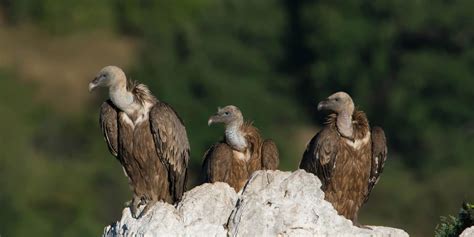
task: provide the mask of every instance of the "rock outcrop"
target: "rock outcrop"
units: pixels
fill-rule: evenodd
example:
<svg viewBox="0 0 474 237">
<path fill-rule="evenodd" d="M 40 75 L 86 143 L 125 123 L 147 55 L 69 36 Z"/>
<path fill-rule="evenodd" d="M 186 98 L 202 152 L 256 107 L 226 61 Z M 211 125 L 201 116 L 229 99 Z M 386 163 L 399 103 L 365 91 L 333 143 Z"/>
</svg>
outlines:
<svg viewBox="0 0 474 237">
<path fill-rule="evenodd" d="M 370 229 L 354 227 L 352 222 L 337 214 L 332 205 L 324 200 L 324 194 L 320 188 L 321 183 L 317 177 L 302 170 L 293 172 L 271 171 L 259 171 L 254 173 L 240 193 L 238 194 L 225 183 L 204 184 L 186 192 L 182 200 L 176 207 L 162 202 L 158 203 L 144 216 L 138 220 L 131 217 L 129 208 L 124 209 L 121 220 L 105 228 L 103 236 L 109 237 L 122 236 L 388 236 L 392 237 L 401 236 L 409 236 L 405 231 L 393 228 L 370 226 Z"/>
<path fill-rule="evenodd" d="M 459 236 L 460 237 L 474 237 L 474 226 L 473 226 L 471 227 L 470 227 L 464 230 Z"/>
</svg>

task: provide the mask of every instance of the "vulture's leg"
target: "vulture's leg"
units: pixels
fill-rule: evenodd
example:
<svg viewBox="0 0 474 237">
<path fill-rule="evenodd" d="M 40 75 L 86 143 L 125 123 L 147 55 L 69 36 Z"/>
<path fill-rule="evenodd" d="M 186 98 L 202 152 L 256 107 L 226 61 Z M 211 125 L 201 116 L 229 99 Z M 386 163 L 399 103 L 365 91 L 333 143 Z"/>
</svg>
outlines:
<svg viewBox="0 0 474 237">
<path fill-rule="evenodd" d="M 125 202 L 124 205 L 126 207 L 130 207 L 134 201 L 135 198 L 133 198 L 130 200 Z M 138 203 L 138 206 L 143 205 L 146 203 L 143 199 L 143 198 L 138 199 L 141 201 Z"/>
<path fill-rule="evenodd" d="M 145 206 L 141 212 L 139 217 L 137 219 L 141 218 L 142 217 L 147 214 L 147 213 L 157 202 L 157 201 L 152 199 L 152 200 L 147 201 L 145 205 Z"/>
<path fill-rule="evenodd" d="M 129 205 L 132 216 L 134 218 L 139 219 L 137 218 L 138 214 L 138 209 L 142 201 L 142 199 L 136 196 L 134 196 L 130 202 L 130 205 Z"/>
<path fill-rule="evenodd" d="M 354 225 L 360 228 L 365 229 L 372 230 L 372 228 L 368 226 L 360 224 L 361 223 L 354 223 Z"/>
<path fill-rule="evenodd" d="M 372 230 L 372 228 L 368 227 L 370 226 L 363 225 L 358 222 L 358 218 L 356 217 L 354 217 L 353 221 L 352 221 L 354 226 L 356 226 L 360 228 Z"/>
</svg>

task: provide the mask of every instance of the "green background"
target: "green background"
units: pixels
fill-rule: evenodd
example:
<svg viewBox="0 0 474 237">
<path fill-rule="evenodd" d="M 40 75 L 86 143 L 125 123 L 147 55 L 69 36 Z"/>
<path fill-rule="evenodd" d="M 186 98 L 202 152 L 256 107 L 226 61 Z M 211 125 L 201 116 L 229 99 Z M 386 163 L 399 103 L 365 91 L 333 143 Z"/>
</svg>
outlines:
<svg viewBox="0 0 474 237">
<path fill-rule="evenodd" d="M 158 98 L 173 105 L 185 122 L 191 143 L 190 188 L 198 183 L 202 156 L 207 148 L 223 135 L 222 127 L 207 127 L 207 118 L 220 106 L 230 104 L 239 105 L 246 119 L 253 120 L 264 136 L 275 140 L 281 151 L 281 170 L 296 170 L 306 143 L 318 130 L 324 119 L 316 110 L 316 103 L 334 92 L 343 90 L 351 94 L 358 108 L 366 112 L 372 125 L 383 126 L 388 137 L 389 155 L 384 174 L 361 212 L 361 223 L 402 228 L 414 236 L 432 236 L 440 215 L 455 214 L 462 200 L 473 201 L 474 158 L 474 0 L 385 0 L 381 1 L 211 0 L 152 1 L 140 0 L 67 1 L 57 0 L 0 0 L 0 235 L 5 236 L 98 236 L 104 227 L 119 218 L 124 204 L 130 197 L 127 181 L 118 163 L 108 152 L 98 125 L 98 109 L 107 92 L 88 94 L 86 85 L 104 65 L 115 64 L 123 67 L 130 78 L 147 84 Z"/>
</svg>

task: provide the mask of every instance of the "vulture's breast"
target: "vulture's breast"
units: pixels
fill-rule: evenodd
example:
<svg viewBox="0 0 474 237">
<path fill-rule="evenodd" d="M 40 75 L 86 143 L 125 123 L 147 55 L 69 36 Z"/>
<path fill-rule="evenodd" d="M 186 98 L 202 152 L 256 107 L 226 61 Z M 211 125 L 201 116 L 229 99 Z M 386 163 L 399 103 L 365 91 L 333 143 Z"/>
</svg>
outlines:
<svg viewBox="0 0 474 237">
<path fill-rule="evenodd" d="M 251 156 L 249 150 L 250 149 L 247 149 L 243 152 L 235 150 L 231 151 L 233 152 L 233 157 L 234 159 L 246 162 L 250 160 Z"/>
<path fill-rule="evenodd" d="M 119 121 L 123 128 L 124 127 L 128 127 L 128 129 L 134 130 L 135 126 L 135 124 L 132 120 L 126 113 L 122 112 L 120 114 Z"/>
<path fill-rule="evenodd" d="M 353 141 L 349 140 L 351 139 L 345 139 L 344 137 L 344 140 L 347 146 L 351 148 L 356 151 L 361 150 L 361 149 L 369 144 L 371 135 L 370 132 L 367 132 L 364 137 L 360 139 L 356 139 Z"/>
<path fill-rule="evenodd" d="M 371 164 L 371 151 L 370 134 L 369 132 L 361 139 L 356 139 L 352 141 L 343 137 L 342 149 L 338 156 L 336 163 L 336 171 L 335 176 L 340 178 L 343 184 L 339 187 L 346 192 L 360 192 L 366 188 Z M 354 197 L 349 197 L 351 200 L 352 198 L 359 199 Z"/>
<path fill-rule="evenodd" d="M 125 113 L 121 112 L 119 119 L 119 153 L 122 158 L 122 165 L 130 179 L 135 195 L 146 195 L 154 186 L 154 174 L 162 173 L 163 168 L 161 162 L 156 162 L 158 159 L 153 136 L 150 129 L 150 124 L 149 120 L 145 120 L 139 123 L 135 124 Z"/>
<path fill-rule="evenodd" d="M 341 160 L 345 167 L 346 172 L 353 172 L 359 174 L 364 173 L 364 174 L 370 170 L 371 158 L 371 153 L 370 132 L 367 132 L 366 135 L 359 139 L 352 140 L 345 138 L 340 138 L 343 140 L 342 145 L 342 151 L 341 155 L 343 156 L 342 160 Z"/>
<path fill-rule="evenodd" d="M 155 153 L 155 146 L 153 137 L 150 128 L 150 124 L 148 119 L 144 119 L 140 116 L 130 117 L 125 113 L 121 112 L 119 122 L 120 126 L 119 129 L 120 139 L 123 147 L 127 153 L 136 157 L 141 156 L 147 155 Z M 139 157 L 142 159 L 146 159 L 146 157 Z"/>
<path fill-rule="evenodd" d="M 348 218 L 352 218 L 362 204 L 364 199 L 364 195 L 367 189 L 371 163 L 370 151 L 371 147 L 370 141 L 370 133 L 361 139 L 357 139 L 354 141 L 345 138 L 341 138 L 341 149 L 337 156 L 332 180 L 327 192 L 326 193 L 326 199 L 334 205 L 339 214 L 346 216 Z"/>
</svg>

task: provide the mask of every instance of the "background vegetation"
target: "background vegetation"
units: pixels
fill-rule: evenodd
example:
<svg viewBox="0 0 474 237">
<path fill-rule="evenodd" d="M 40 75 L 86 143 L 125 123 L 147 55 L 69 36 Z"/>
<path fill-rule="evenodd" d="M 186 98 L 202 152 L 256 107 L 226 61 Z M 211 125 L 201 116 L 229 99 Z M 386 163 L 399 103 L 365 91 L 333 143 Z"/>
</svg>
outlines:
<svg viewBox="0 0 474 237">
<path fill-rule="evenodd" d="M 441 223 L 436 226 L 435 237 L 456 237 L 460 235 L 466 229 L 474 225 L 474 205 L 464 202 L 459 212 L 457 218 L 451 215 L 447 216 L 443 216 L 439 219 L 441 219 Z"/>
<path fill-rule="evenodd" d="M 159 98 L 172 104 L 184 119 L 192 146 L 191 187 L 197 184 L 202 155 L 206 149 L 222 135 L 222 127 L 207 128 L 206 120 L 219 106 L 234 104 L 241 108 L 246 118 L 253 120 L 265 136 L 275 139 L 281 150 L 281 170 L 295 170 L 306 143 L 318 130 L 323 117 L 314 110 L 316 103 L 333 92 L 343 90 L 350 93 L 359 107 L 367 113 L 371 123 L 385 127 L 389 143 L 389 159 L 382 178 L 362 212 L 362 223 L 403 228 L 414 236 L 431 236 L 441 214 L 455 213 L 462 200 L 473 200 L 474 134 L 474 2 L 469 0 L 386 0 L 382 1 L 242 0 L 139 0 L 70 1 L 52 0 L 0 0 L 0 232 L 1 236 L 98 236 L 104 226 L 117 219 L 130 194 L 119 164 L 109 154 L 98 128 L 98 107 L 107 94 L 87 94 L 87 84 L 102 66 L 113 64 L 123 67 L 131 78 L 146 83 Z"/>
</svg>

